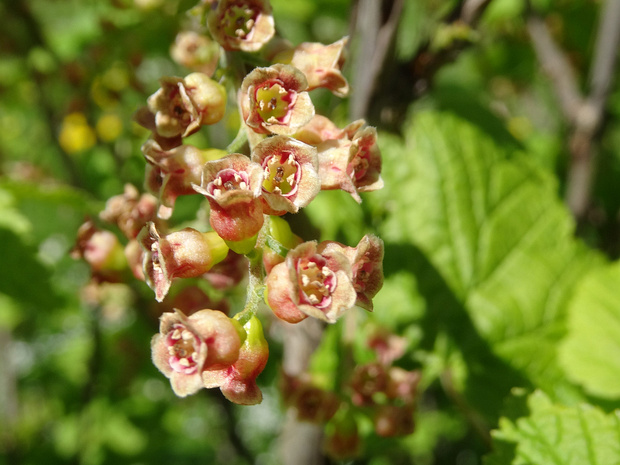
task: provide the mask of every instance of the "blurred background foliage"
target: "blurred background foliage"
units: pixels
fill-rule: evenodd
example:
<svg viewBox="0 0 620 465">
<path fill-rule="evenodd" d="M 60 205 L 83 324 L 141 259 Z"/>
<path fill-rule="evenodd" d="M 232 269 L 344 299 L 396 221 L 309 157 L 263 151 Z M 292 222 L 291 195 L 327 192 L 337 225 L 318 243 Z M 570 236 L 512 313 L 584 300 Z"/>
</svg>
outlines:
<svg viewBox="0 0 620 465">
<path fill-rule="evenodd" d="M 356 244 L 365 233 L 377 233 L 386 241 L 385 286 L 375 300 L 374 314 L 356 313 L 360 327 L 352 346 L 358 363 L 373 359 L 364 342 L 372 328 L 382 327 L 407 338 L 408 351 L 398 364 L 423 371 L 415 434 L 401 439 L 379 439 L 361 419 L 364 454 L 355 464 L 452 464 L 509 463 L 537 447 L 527 441 L 527 428 L 516 420 L 532 412 L 532 424 L 551 418 L 569 423 L 568 412 L 550 407 L 552 402 L 573 406 L 585 401 L 597 407 L 593 426 L 620 405 L 620 393 L 608 379 L 618 372 L 620 303 L 617 293 L 620 278 L 612 262 L 619 255 L 620 93 L 616 82 L 606 98 L 603 122 L 595 134 L 597 170 L 586 211 L 573 216 L 561 201 L 568 189 L 572 161 L 569 141 L 574 125 L 561 110 L 555 82 L 545 73 L 528 30 L 528 18 L 539 17 L 575 72 L 578 90 L 587 95 L 602 4 L 593 0 L 493 0 L 485 3 L 477 22 L 458 21 L 463 4 L 455 0 L 405 0 L 374 85 L 360 96 L 356 83 L 364 81 L 359 71 L 373 62 L 352 13 L 363 11 L 364 0 L 271 0 L 278 32 L 289 40 L 331 42 L 351 33 L 351 55 L 345 71 L 353 87 L 352 99 L 343 101 L 317 90 L 313 96 L 318 111 L 344 126 L 353 114 L 354 99 L 367 99 L 366 119 L 380 130 L 386 189 L 365 196 L 361 208 L 343 192 L 323 192 L 292 225 L 302 237 Z M 143 186 L 145 162 L 139 148 L 149 133 L 132 121 L 132 115 L 159 86 L 160 76 L 188 74 L 168 54 L 177 32 L 191 22 L 186 13 L 196 3 L 192 0 L 27 0 L 0 3 L 0 241 L 3 258 L 0 278 L 0 464 L 35 464 L 278 463 L 277 442 L 283 415 L 277 388 L 281 335 L 272 327 L 270 363 L 259 379 L 266 398 L 260 406 L 237 407 L 212 390 L 184 399 L 175 398 L 165 378 L 151 365 L 149 344 L 159 316 L 151 291 L 138 281 L 89 287 L 89 268 L 69 256 L 79 224 L 101 211 L 107 198 L 122 192 L 125 183 Z M 327 378 L 339 369 L 338 325 L 330 327 L 310 367 Z M 237 131 L 235 115 L 192 137 L 195 145 L 225 147 Z M 522 392 L 513 395 L 518 414 L 503 407 L 513 388 L 539 389 L 526 407 Z M 180 198 L 176 223 L 192 218 L 200 201 Z M 398 1 L 385 1 L 379 12 L 385 23 Z M 582 322 L 586 310 L 608 323 L 604 326 Z M 498 427 L 501 415 L 506 416 L 493 448 L 489 430 Z M 606 351 L 585 350 L 607 340 Z"/>
</svg>

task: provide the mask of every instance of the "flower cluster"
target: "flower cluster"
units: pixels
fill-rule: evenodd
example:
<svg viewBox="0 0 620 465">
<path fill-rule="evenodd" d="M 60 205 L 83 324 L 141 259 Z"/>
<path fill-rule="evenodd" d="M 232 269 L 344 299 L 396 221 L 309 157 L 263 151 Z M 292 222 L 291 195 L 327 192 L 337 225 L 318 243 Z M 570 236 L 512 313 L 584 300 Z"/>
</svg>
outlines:
<svg viewBox="0 0 620 465">
<path fill-rule="evenodd" d="M 180 32 L 171 50 L 174 60 L 192 71 L 184 77 L 167 76 L 160 79 L 160 88 L 146 99 L 146 105 L 135 113 L 135 121 L 151 132 L 141 148 L 146 164 L 143 195 L 133 186 L 109 200 L 99 219 L 118 228 L 119 235 L 102 230 L 91 221 L 80 230 L 76 254 L 88 260 L 98 281 L 117 279 L 125 268 L 149 286 L 164 311 L 159 315 L 160 331 L 151 340 L 153 364 L 169 379 L 173 390 L 181 398 L 204 388 L 219 388 L 225 397 L 238 404 L 256 404 L 263 398 L 256 379 L 266 365 L 269 351 L 259 318 L 296 324 L 309 317 L 333 324 L 354 307 L 373 311 L 373 299 L 383 284 L 383 241 L 372 233 L 361 238 L 355 247 L 332 241 L 320 242 L 294 234 L 284 216 L 299 213 L 324 190 L 341 189 L 361 203 L 360 194 L 382 188 L 381 159 L 376 130 L 360 119 L 342 128 L 316 111 L 310 92 L 321 87 L 340 97 L 346 96 L 350 86 L 341 71 L 346 57 L 347 37 L 332 44 L 304 43 L 294 48 L 276 37 L 271 7 L 267 0 L 204 0 L 196 7 L 208 30 Z M 325 422 L 337 415 L 342 403 L 338 396 L 313 387 L 308 381 L 289 378 L 284 389 L 287 402 L 295 404 L 302 419 Z M 198 148 L 186 140 L 206 126 L 217 125 L 228 114 L 238 112 L 240 130 L 228 147 Z M 179 197 L 192 195 L 204 201 L 190 225 L 176 221 L 175 208 Z M 245 306 L 237 310 L 220 296 L 243 282 L 248 289 Z M 373 391 L 352 389 L 353 404 L 373 399 Z M 398 385 L 394 390 L 402 398 Z"/>
<path fill-rule="evenodd" d="M 326 425 L 326 435 L 324 445 L 326 452 L 335 459 L 350 459 L 359 455 L 362 446 L 358 425 L 359 419 L 366 417 L 373 423 L 375 435 L 386 437 L 392 437 L 410 434 L 414 431 L 414 414 L 420 373 L 416 371 L 409 371 L 392 364 L 405 353 L 406 343 L 404 339 L 383 330 L 375 332 L 365 343 L 375 351 L 376 360 L 354 367 L 351 376 L 340 386 L 334 389 L 321 386 L 320 377 L 307 373 L 294 377 L 283 374 L 281 386 L 284 403 L 293 409 L 300 421 Z"/>
</svg>

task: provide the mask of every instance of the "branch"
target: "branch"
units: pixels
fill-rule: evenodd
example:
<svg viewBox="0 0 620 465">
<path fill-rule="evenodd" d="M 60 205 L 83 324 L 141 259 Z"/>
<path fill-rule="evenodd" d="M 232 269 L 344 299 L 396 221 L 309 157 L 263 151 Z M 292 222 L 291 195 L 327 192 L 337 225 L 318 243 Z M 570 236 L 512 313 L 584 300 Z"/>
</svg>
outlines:
<svg viewBox="0 0 620 465">
<path fill-rule="evenodd" d="M 325 462 L 321 450 L 323 431 L 321 426 L 297 420 L 295 410 L 289 407 L 280 438 L 281 464 L 286 465 L 319 465 Z M 321 340 L 323 329 L 323 325 L 320 321 L 313 318 L 308 318 L 297 324 L 281 323 L 284 327 L 284 341 L 283 370 L 287 375 L 296 376 L 305 372 L 311 356 Z"/>
<path fill-rule="evenodd" d="M 398 22 L 404 5 L 404 0 L 394 0 L 388 19 L 382 26 L 380 23 L 382 2 L 377 0 L 359 0 L 356 10 L 355 32 L 360 38 L 360 42 L 357 48 L 353 74 L 355 91 L 351 99 L 351 119 L 356 120 L 365 117 L 368 111 L 369 103 L 373 93 L 395 33 L 398 26 Z"/>
<path fill-rule="evenodd" d="M 527 20 L 526 26 L 534 47 L 535 53 L 542 68 L 554 85 L 553 86 L 563 112 L 565 118 L 572 124 L 577 120 L 577 116 L 583 103 L 583 99 L 580 93 L 576 76 L 574 71 L 568 60 L 563 52 L 554 41 L 545 23 L 541 18 L 534 16 L 530 16 Z"/>
</svg>

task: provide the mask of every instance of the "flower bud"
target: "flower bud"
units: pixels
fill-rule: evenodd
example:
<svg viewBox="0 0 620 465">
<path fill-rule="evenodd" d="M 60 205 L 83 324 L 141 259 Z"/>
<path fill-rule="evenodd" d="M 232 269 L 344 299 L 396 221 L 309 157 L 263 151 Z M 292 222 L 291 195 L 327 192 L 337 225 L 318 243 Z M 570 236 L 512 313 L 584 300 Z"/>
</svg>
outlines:
<svg viewBox="0 0 620 465">
<path fill-rule="evenodd" d="M 219 311 L 204 309 L 193 314 L 188 317 L 178 310 L 173 313 L 164 313 L 160 319 L 160 333 L 154 336 L 151 342 L 153 363 L 164 375 L 170 379 L 173 390 L 177 396 L 182 397 L 193 394 L 203 387 L 202 376 L 203 371 L 211 369 L 221 370 L 235 362 L 238 358 L 241 345 L 238 324 Z"/>
<path fill-rule="evenodd" d="M 268 344 L 264 337 L 262 325 L 256 316 L 252 316 L 243 326 L 246 336 L 240 350 L 238 359 L 230 367 L 220 370 L 207 371 L 203 372 L 203 382 L 205 387 L 219 387 L 224 396 L 232 402 L 243 405 L 253 405 L 262 402 L 262 394 L 256 382 L 256 378 L 263 370 L 267 362 L 269 354 Z"/>
<path fill-rule="evenodd" d="M 155 130 L 161 137 L 172 138 L 177 136 L 186 137 L 197 131 L 201 125 L 209 125 L 218 122 L 224 115 L 226 107 L 226 90 L 222 85 L 210 79 L 207 75 L 200 73 L 192 73 L 184 78 L 172 77 L 161 77 L 161 88 L 147 99 L 148 110 L 155 115 Z"/>
<path fill-rule="evenodd" d="M 259 50 L 273 37 L 275 30 L 271 7 L 268 0 L 219 0 L 216 7 L 209 12 L 207 18 L 207 24 L 209 31 L 215 40 L 226 50 L 231 51 L 240 50 L 248 52 L 254 52 Z"/>
<path fill-rule="evenodd" d="M 212 76 L 218 64 L 220 47 L 216 42 L 205 36 L 193 31 L 181 31 L 177 35 L 170 51 L 171 57 L 175 62 L 192 70 L 203 73 L 208 76 Z"/>
<path fill-rule="evenodd" d="M 76 244 L 71 253 L 73 258 L 82 258 L 90 265 L 94 278 L 99 281 L 105 281 L 116 282 L 121 280 L 122 271 L 127 268 L 127 262 L 125 258 L 123 247 L 113 233 L 97 228 L 91 220 L 87 220 L 78 230 Z"/>
<path fill-rule="evenodd" d="M 202 233 L 190 227 L 161 237 L 153 223 L 148 223 L 137 238 L 144 250 L 143 267 L 146 281 L 150 288 L 154 290 L 156 295 L 156 300 L 161 302 L 168 292 L 173 278 L 180 278 L 197 277 L 209 271 L 211 267 L 225 258 L 228 252 L 228 248 L 223 240 L 213 231 Z"/>
<path fill-rule="evenodd" d="M 240 104 L 243 119 L 249 128 L 253 131 L 260 134 L 271 134 L 292 135 L 309 121 L 314 115 L 314 107 L 307 91 L 307 81 L 303 73 L 293 66 L 280 64 L 275 64 L 270 67 L 256 68 L 244 78 L 239 94 Z"/>
</svg>

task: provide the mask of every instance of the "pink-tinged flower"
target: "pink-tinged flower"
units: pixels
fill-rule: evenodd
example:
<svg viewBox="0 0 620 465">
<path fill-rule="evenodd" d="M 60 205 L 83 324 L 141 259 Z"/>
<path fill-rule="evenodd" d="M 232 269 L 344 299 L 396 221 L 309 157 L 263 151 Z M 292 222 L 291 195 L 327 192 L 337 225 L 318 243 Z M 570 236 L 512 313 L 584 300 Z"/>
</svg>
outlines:
<svg viewBox="0 0 620 465">
<path fill-rule="evenodd" d="M 388 377 L 386 369 L 383 365 L 374 362 L 357 366 L 355 369 L 351 379 L 351 387 L 353 391 L 352 398 L 353 403 L 358 406 L 365 406 L 375 404 L 375 394 L 384 393 L 388 383 Z"/>
<path fill-rule="evenodd" d="M 374 425 L 376 434 L 383 437 L 391 437 L 408 435 L 413 433 L 415 429 L 414 416 L 414 405 L 406 404 L 402 406 L 394 405 L 383 405 L 378 407 L 374 419 Z"/>
<path fill-rule="evenodd" d="M 75 248 L 71 251 L 71 256 L 76 259 L 82 258 L 88 263 L 92 271 L 93 277 L 96 281 L 102 281 L 117 282 L 122 280 L 122 273 L 127 267 L 127 262 L 124 255 L 123 247 L 120 243 L 115 235 L 109 231 L 99 229 L 92 220 L 88 220 L 78 228 Z"/>
<path fill-rule="evenodd" d="M 408 344 L 406 338 L 394 334 L 383 328 L 379 328 L 372 333 L 366 344 L 376 352 L 378 361 L 383 365 L 388 366 L 405 354 Z"/>
<path fill-rule="evenodd" d="M 334 393 L 320 388 L 316 386 L 306 377 L 295 377 L 284 374 L 283 376 L 281 388 L 283 399 L 286 405 L 295 409 L 299 420 L 322 424 L 330 420 L 338 410 L 340 403 L 338 396 Z"/>
<path fill-rule="evenodd" d="M 212 80 L 206 75 L 202 73 L 192 73 L 184 78 L 174 77 L 164 77 L 160 80 L 161 88 L 147 99 L 147 103 L 149 112 L 154 115 L 154 132 L 165 138 L 186 137 L 197 131 L 200 126 L 213 124 L 221 120 L 225 113 L 227 96 L 224 86 Z M 138 122 L 149 129 L 151 125 L 144 114 L 139 113 Z"/>
<path fill-rule="evenodd" d="M 269 0 L 219 0 L 215 8 L 208 13 L 207 24 L 209 31 L 213 37 L 225 50 L 232 51 L 239 50 L 249 52 L 254 52 L 259 50 L 274 36 L 275 30 L 271 7 Z"/>
<path fill-rule="evenodd" d="M 191 145 L 184 145 L 168 150 L 163 150 L 155 140 L 149 139 L 143 144 L 142 149 L 145 158 L 149 164 L 146 174 L 146 185 L 148 189 L 159 197 L 161 204 L 157 215 L 163 219 L 168 219 L 172 214 L 177 197 L 183 195 L 192 195 L 196 193 L 192 186 L 200 182 L 204 164 L 208 161 L 222 157 L 226 152 L 217 149 L 201 150 Z"/>
<path fill-rule="evenodd" d="M 279 215 L 289 212 L 294 214 L 301 208 L 306 206 L 320 191 L 320 182 L 318 174 L 318 159 L 315 147 L 308 145 L 286 136 L 274 136 L 266 139 L 255 146 L 252 152 L 252 160 L 262 166 L 264 177 L 262 184 L 262 193 L 267 207 L 265 213 Z"/>
<path fill-rule="evenodd" d="M 249 128 L 253 131 L 260 134 L 272 134 L 291 135 L 308 122 L 314 114 L 314 107 L 307 91 L 307 81 L 303 73 L 293 66 L 280 64 L 275 64 L 270 67 L 262 68 L 256 68 L 246 76 L 242 83 L 239 95 L 240 106 L 243 119 Z"/>
<path fill-rule="evenodd" d="M 372 299 L 382 287 L 384 278 L 383 271 L 384 243 L 380 238 L 374 235 L 365 235 L 355 248 L 345 246 L 336 242 L 325 242 L 319 249 L 320 254 L 326 251 L 335 250 L 344 254 L 350 260 L 352 273 L 352 280 L 357 296 L 356 305 L 369 311 L 373 311 L 373 306 Z"/>
<path fill-rule="evenodd" d="M 343 460 L 352 459 L 359 456 L 362 450 L 361 438 L 358 429 L 357 423 L 353 415 L 349 411 L 342 414 L 340 413 L 329 423 L 325 433 L 324 450 L 332 458 L 338 460 Z"/>
<path fill-rule="evenodd" d="M 388 371 L 388 379 L 385 391 L 389 399 L 393 400 L 397 400 L 402 403 L 409 404 L 413 404 L 416 399 L 417 386 L 421 378 L 421 375 L 419 371 L 408 371 L 398 367 L 390 367 Z"/>
<path fill-rule="evenodd" d="M 99 215 L 102 220 L 111 223 L 116 224 L 124 235 L 129 239 L 135 239 L 142 228 L 146 223 L 155 219 L 157 210 L 157 199 L 149 193 L 140 195 L 137 189 L 132 184 L 126 184 L 124 188 L 124 193 L 110 198 L 106 203 L 106 207 Z"/>
<path fill-rule="evenodd" d="M 319 165 L 319 173 L 323 190 L 341 189 L 351 194 L 359 204 L 362 200 L 357 192 L 367 192 L 377 190 L 383 187 L 383 181 L 380 175 L 381 169 L 381 156 L 377 141 L 376 129 L 372 127 L 365 127 L 356 131 L 352 136 L 350 132 L 345 132 L 342 138 L 335 140 L 328 140 L 318 145 Z"/>
<path fill-rule="evenodd" d="M 231 154 L 221 159 L 208 162 L 204 166 L 200 185 L 194 185 L 194 190 L 204 195 L 210 203 L 210 223 L 213 229 L 226 241 L 242 241 L 256 235 L 263 225 L 264 219 L 260 197 L 263 177 L 261 165 L 253 162 L 246 156 L 239 154 Z"/>
<path fill-rule="evenodd" d="M 238 284 L 246 277 L 249 265 L 248 260 L 245 256 L 230 250 L 226 258 L 222 261 L 214 266 L 204 277 L 212 287 L 222 290 L 232 288 Z"/>
<path fill-rule="evenodd" d="M 353 135 L 361 127 L 365 124 L 364 120 L 358 120 L 349 124 L 343 129 L 340 128 L 328 118 L 322 115 L 314 115 L 314 117 L 294 134 L 294 138 L 311 145 L 317 146 L 323 142 L 336 140 L 347 137 L 348 134 Z"/>
<path fill-rule="evenodd" d="M 177 396 L 182 397 L 193 394 L 204 387 L 202 380 L 202 374 L 204 370 L 214 369 L 218 370 L 230 365 L 238 359 L 241 345 L 240 330 L 238 323 L 230 319 L 220 311 L 205 309 L 192 314 L 188 317 L 178 310 L 173 313 L 164 313 L 160 319 L 160 332 L 154 336 L 151 342 L 153 364 L 170 380 L 172 388 Z"/>
<path fill-rule="evenodd" d="M 157 305 L 159 313 L 174 311 L 174 309 L 182 309 L 183 313 L 188 316 L 200 310 L 207 308 L 214 310 L 220 311 L 226 315 L 229 314 L 229 303 L 224 299 L 214 302 L 201 288 L 194 284 L 190 284 L 173 295 L 166 301 Z"/>
<path fill-rule="evenodd" d="M 346 78 L 342 75 L 341 70 L 345 60 L 345 56 L 344 52 L 348 41 L 347 37 L 328 45 L 317 43 L 305 42 L 290 50 L 277 54 L 272 61 L 280 63 L 290 64 L 301 70 L 305 75 L 308 81 L 308 91 L 312 90 L 316 88 L 326 88 L 339 97 L 345 97 L 349 91 L 349 86 Z"/>
<path fill-rule="evenodd" d="M 208 37 L 193 31 L 181 31 L 176 36 L 175 41 L 171 47 L 170 52 L 172 59 L 177 63 L 185 67 L 194 71 L 200 72 L 208 76 L 212 76 L 218 64 L 220 52 L 220 46 Z"/>
<path fill-rule="evenodd" d="M 137 239 L 131 239 L 125 247 L 124 251 L 127 262 L 129 267 L 133 274 L 135 278 L 141 281 L 145 281 L 145 278 L 143 268 L 144 251 Z"/>
<path fill-rule="evenodd" d="M 356 294 L 351 281 L 351 264 L 345 255 L 335 250 L 318 253 L 316 242 L 306 242 L 289 251 L 284 262 L 273 267 L 266 280 L 267 290 L 267 302 L 276 316 L 290 323 L 296 323 L 310 316 L 321 319 L 333 324 L 346 310 L 355 306 Z"/>
<path fill-rule="evenodd" d="M 213 231 L 203 233 L 191 228 L 187 228 L 161 236 L 153 223 L 148 223 L 138 236 L 138 240 L 144 249 L 143 268 L 146 282 L 151 289 L 155 291 L 157 301 L 161 302 L 167 294 L 173 279 L 195 277 L 199 276 L 210 270 L 212 266 L 224 259 L 228 253 L 228 248 L 224 241 Z"/>
<path fill-rule="evenodd" d="M 256 382 L 256 378 L 263 370 L 267 362 L 269 354 L 269 349 L 263 333 L 262 325 L 256 316 L 252 316 L 242 329 L 246 332 L 246 337 L 240 350 L 238 359 L 229 367 L 218 370 L 205 370 L 202 375 L 204 387 L 219 387 L 224 396 L 232 402 L 242 405 L 254 405 L 262 402 L 262 393 Z"/>
</svg>

